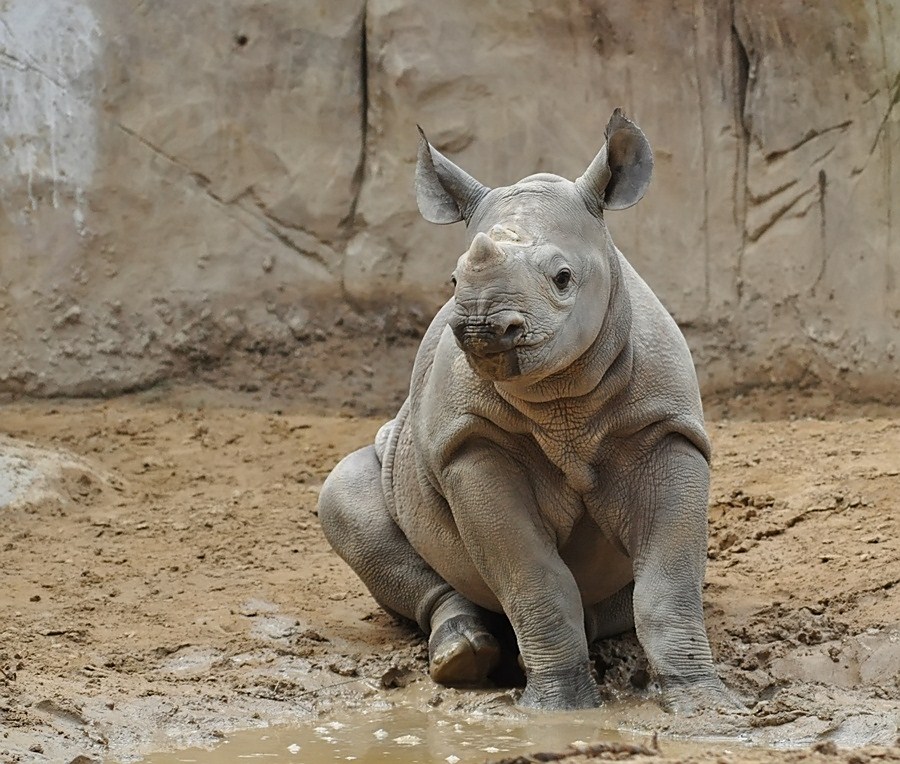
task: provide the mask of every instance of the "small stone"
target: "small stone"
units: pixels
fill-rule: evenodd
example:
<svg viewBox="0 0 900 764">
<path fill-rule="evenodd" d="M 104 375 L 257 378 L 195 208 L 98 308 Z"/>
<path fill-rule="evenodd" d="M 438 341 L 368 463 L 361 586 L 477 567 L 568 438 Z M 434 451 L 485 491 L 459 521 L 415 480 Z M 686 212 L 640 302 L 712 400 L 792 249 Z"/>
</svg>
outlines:
<svg viewBox="0 0 900 764">
<path fill-rule="evenodd" d="M 650 684 L 650 676 L 648 670 L 639 667 L 638 669 L 634 670 L 630 678 L 630 681 L 633 686 L 638 689 L 644 689 Z"/>
<path fill-rule="evenodd" d="M 54 321 L 54 327 L 60 327 L 66 324 L 77 323 L 80 321 L 82 311 L 79 306 L 73 305 L 61 316 Z"/>
<path fill-rule="evenodd" d="M 288 752 L 295 755 L 300 752 L 301 748 L 298 744 L 294 743 L 287 747 Z"/>
<path fill-rule="evenodd" d="M 392 667 L 383 674 L 380 681 L 382 687 L 386 689 L 395 688 L 402 688 L 407 686 L 413 680 L 414 674 L 413 670 L 396 667 Z"/>
<path fill-rule="evenodd" d="M 45 752 L 41 744 L 36 743 L 29 746 L 28 750 L 31 752 L 42 754 Z"/>
</svg>

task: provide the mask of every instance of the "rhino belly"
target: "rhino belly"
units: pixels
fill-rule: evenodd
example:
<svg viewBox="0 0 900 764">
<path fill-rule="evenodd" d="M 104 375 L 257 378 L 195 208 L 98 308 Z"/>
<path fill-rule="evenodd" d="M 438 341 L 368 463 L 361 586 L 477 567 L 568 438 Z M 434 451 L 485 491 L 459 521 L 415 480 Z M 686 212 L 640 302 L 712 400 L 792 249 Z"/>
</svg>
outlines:
<svg viewBox="0 0 900 764">
<path fill-rule="evenodd" d="M 607 598 L 632 581 L 633 577 L 632 559 L 624 554 L 617 545 L 607 539 L 600 529 L 589 516 L 585 515 L 575 527 L 567 543 L 559 550 L 563 560 L 572 572 L 582 596 L 582 600 L 585 605 L 595 604 Z"/>
</svg>

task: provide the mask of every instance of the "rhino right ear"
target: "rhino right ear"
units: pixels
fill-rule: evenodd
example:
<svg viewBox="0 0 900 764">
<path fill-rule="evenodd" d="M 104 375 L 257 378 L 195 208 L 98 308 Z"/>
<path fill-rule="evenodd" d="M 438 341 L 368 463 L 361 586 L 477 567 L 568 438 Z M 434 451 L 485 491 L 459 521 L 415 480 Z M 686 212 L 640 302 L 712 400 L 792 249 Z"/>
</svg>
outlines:
<svg viewBox="0 0 900 764">
<path fill-rule="evenodd" d="M 415 178 L 415 185 L 418 208 L 425 219 L 432 223 L 447 224 L 465 220 L 467 224 L 479 202 L 490 190 L 446 158 L 430 145 L 421 127 L 417 126 L 420 137 Z"/>
<path fill-rule="evenodd" d="M 605 132 L 606 142 L 583 175 L 574 181 L 589 210 L 595 214 L 601 214 L 604 209 L 623 210 L 635 204 L 643 197 L 650 182 L 653 169 L 653 156 L 649 143 L 641 130 L 623 114 L 622 110 L 617 108 L 610 119 Z"/>
</svg>

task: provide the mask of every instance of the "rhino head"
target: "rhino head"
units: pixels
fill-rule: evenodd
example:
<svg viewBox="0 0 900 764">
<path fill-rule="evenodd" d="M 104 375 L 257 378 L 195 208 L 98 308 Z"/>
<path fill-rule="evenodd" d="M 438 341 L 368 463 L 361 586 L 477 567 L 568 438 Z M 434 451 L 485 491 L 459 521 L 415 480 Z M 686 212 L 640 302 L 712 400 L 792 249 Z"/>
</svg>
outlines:
<svg viewBox="0 0 900 764">
<path fill-rule="evenodd" d="M 616 108 L 605 130 L 606 142 L 584 173 L 573 182 L 553 174 L 534 174 L 510 186 L 488 189 L 433 148 L 421 130 L 415 181 L 418 207 L 425 220 L 443 225 L 463 220 L 471 234 L 470 246 L 460 258 L 451 278 L 455 286 L 455 305 L 448 321 L 458 344 L 475 372 L 485 379 L 536 382 L 568 367 L 588 350 L 598 336 L 607 313 L 617 269 L 616 250 L 603 219 L 604 210 L 629 208 L 642 198 L 650 181 L 654 159 L 648 142 L 641 130 Z"/>
</svg>

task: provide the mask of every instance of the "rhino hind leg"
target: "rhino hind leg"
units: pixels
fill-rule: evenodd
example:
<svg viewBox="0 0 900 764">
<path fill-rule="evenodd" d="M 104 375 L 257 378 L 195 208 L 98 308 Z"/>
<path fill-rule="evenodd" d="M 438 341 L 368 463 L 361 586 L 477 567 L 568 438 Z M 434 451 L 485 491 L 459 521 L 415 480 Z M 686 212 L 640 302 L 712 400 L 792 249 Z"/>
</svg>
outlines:
<svg viewBox="0 0 900 764">
<path fill-rule="evenodd" d="M 590 644 L 598 640 L 618 635 L 634 629 L 633 597 L 634 585 L 633 580 L 611 596 L 595 604 L 585 608 L 585 623 L 588 642 Z"/>
<path fill-rule="evenodd" d="M 416 552 L 390 514 L 384 499 L 381 483 L 381 465 L 374 446 L 368 446 L 349 455 L 336 466 L 323 485 L 318 502 L 319 519 L 328 542 L 361 579 L 379 605 L 389 612 L 414 621 L 429 635 L 429 657 L 431 676 L 439 683 L 453 685 L 475 685 L 483 682 L 499 662 L 500 648 L 488 625 L 491 615 L 465 598 L 444 581 Z"/>
<path fill-rule="evenodd" d="M 490 673 L 498 666 L 501 656 L 500 644 L 488 626 L 491 615 L 453 590 L 435 609 L 432 618 L 432 629 L 429 640 L 429 664 L 431 677 L 437 683 L 453 686 L 469 686 L 483 684 Z"/>
</svg>

